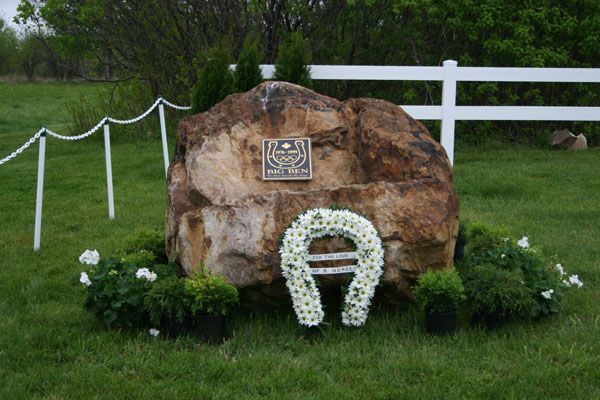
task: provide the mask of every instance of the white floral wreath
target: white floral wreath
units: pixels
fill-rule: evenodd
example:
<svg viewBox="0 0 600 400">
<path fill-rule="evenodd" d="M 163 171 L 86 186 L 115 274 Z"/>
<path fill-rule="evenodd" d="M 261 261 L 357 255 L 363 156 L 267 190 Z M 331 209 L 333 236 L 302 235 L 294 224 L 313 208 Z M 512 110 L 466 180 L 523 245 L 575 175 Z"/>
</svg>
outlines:
<svg viewBox="0 0 600 400">
<path fill-rule="evenodd" d="M 368 314 L 368 309 L 376 287 L 383 272 L 384 256 L 381 240 L 372 222 L 348 210 L 320 209 L 309 210 L 298 216 L 286 231 L 280 250 L 281 258 L 281 268 L 291 295 L 294 309 L 301 325 L 316 326 L 322 322 L 324 314 L 318 290 L 309 265 L 309 246 L 314 239 L 323 237 L 340 235 L 353 241 L 356 246 L 357 263 L 354 277 L 348 288 L 342 313 L 342 324 L 349 326 L 361 326 L 365 324 Z"/>
</svg>

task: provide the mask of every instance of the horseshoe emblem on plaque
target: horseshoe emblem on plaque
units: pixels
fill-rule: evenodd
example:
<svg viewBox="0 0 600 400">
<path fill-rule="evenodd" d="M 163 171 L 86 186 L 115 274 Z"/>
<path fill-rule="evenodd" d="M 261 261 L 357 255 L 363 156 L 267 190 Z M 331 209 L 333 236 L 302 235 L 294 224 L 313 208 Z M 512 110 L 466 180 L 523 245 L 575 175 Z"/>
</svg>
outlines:
<svg viewBox="0 0 600 400">
<path fill-rule="evenodd" d="M 293 145 L 288 141 L 281 143 L 272 141 L 268 143 L 267 162 L 273 167 L 287 169 L 296 168 L 305 163 L 307 156 L 307 150 L 305 149 L 304 142 L 300 140 L 294 140 Z"/>
</svg>

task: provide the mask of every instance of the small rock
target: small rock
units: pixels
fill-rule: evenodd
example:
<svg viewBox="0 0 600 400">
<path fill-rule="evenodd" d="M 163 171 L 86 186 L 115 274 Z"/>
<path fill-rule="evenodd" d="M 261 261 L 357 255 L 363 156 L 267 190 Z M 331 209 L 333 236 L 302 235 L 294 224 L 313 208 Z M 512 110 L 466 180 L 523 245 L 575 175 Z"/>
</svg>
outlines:
<svg viewBox="0 0 600 400">
<path fill-rule="evenodd" d="M 586 137 L 582 134 L 580 134 L 576 136 L 576 140 L 567 148 L 570 150 L 587 150 L 588 146 L 587 145 L 587 141 Z"/>
<path fill-rule="evenodd" d="M 567 129 L 557 130 L 551 133 L 550 138 L 550 144 L 552 148 L 557 149 L 566 149 L 570 146 L 576 141 L 577 137 Z"/>
</svg>

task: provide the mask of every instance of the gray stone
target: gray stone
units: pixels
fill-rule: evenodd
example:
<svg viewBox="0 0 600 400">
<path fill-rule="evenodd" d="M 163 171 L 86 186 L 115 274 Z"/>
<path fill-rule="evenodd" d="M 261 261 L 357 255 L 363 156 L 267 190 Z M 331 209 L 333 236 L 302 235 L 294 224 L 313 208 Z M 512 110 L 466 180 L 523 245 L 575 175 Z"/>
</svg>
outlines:
<svg viewBox="0 0 600 400">
<path fill-rule="evenodd" d="M 587 150 L 588 146 L 587 145 L 587 141 L 586 137 L 582 134 L 578 134 L 580 135 L 577 135 L 576 140 L 567 148 L 570 150 Z"/>
<path fill-rule="evenodd" d="M 557 130 L 551 133 L 550 138 L 550 144 L 552 148 L 557 149 L 566 149 L 576 141 L 576 136 L 567 129 Z"/>
</svg>

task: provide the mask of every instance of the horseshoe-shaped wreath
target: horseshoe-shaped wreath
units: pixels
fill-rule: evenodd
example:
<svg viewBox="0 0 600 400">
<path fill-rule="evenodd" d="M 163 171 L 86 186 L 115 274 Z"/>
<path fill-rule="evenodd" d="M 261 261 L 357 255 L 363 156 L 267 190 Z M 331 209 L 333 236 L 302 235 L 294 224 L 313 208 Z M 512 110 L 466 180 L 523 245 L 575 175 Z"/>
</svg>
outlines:
<svg viewBox="0 0 600 400">
<path fill-rule="evenodd" d="M 342 313 L 342 324 L 349 326 L 361 326 L 365 324 L 370 304 L 380 277 L 383 273 L 384 253 L 381 240 L 373 224 L 368 220 L 348 210 L 319 209 L 309 210 L 299 215 L 285 232 L 283 242 L 280 248 L 282 272 L 291 295 L 294 309 L 300 324 L 308 326 L 317 326 L 322 322 L 324 314 L 319 293 L 308 262 L 308 252 L 311 242 L 316 238 L 339 235 L 352 240 L 356 246 L 357 260 L 355 275 L 348 288 Z"/>
</svg>

